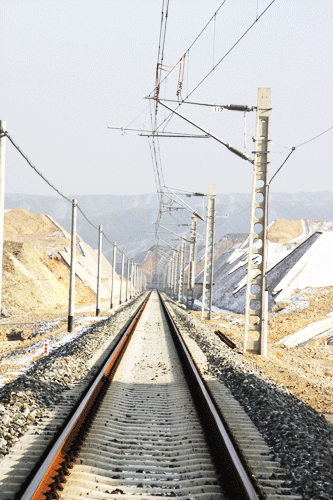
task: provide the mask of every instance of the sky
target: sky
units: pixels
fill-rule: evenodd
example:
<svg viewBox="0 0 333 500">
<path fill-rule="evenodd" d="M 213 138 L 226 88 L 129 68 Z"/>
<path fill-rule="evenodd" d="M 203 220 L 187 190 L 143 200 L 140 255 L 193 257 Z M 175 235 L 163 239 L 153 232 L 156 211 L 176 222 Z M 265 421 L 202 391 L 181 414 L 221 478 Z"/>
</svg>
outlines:
<svg viewBox="0 0 333 500">
<path fill-rule="evenodd" d="M 153 101 L 143 98 L 154 91 L 162 5 L 161 0 L 0 0 L 0 119 L 6 121 L 8 133 L 38 170 L 65 195 L 102 194 L 138 194 L 156 192 L 153 165 L 148 139 L 130 131 L 112 130 L 107 127 L 127 127 L 150 130 Z M 276 0 L 236 46 L 228 53 L 230 49 L 269 4 L 271 0 L 227 0 L 214 17 L 223 0 L 170 0 L 163 56 L 166 80 L 161 84 L 160 98 L 176 100 L 180 67 L 170 71 L 186 52 L 182 96 L 191 94 L 188 100 L 213 104 L 244 104 L 256 107 L 258 87 L 270 87 L 273 95 L 270 128 L 271 145 L 269 177 L 279 168 L 293 146 L 298 146 L 333 126 L 333 32 L 332 28 L 333 4 L 331 0 Z M 250 193 L 252 188 L 252 165 L 232 153 L 212 138 L 163 138 L 158 141 L 157 155 L 160 159 L 164 185 L 190 191 L 207 191 L 210 183 L 216 183 L 217 193 Z M 272 182 L 271 192 L 289 192 L 333 190 L 333 172 L 331 154 L 333 134 L 331 130 L 315 140 L 297 148 Z M 214 113 L 212 107 L 182 104 L 177 111 L 224 141 L 251 155 L 255 130 L 255 112 L 232 112 Z M 6 193 L 54 195 L 53 191 L 31 168 L 7 139 L 6 150 Z M 196 128 L 174 115 L 164 130 L 190 134 L 201 134 Z M 159 104 L 156 123 L 161 124 L 169 113 Z M 194 92 L 195 87 L 228 52 L 225 58 Z M 187 53 L 193 41 L 212 17 L 212 21 Z"/>
</svg>

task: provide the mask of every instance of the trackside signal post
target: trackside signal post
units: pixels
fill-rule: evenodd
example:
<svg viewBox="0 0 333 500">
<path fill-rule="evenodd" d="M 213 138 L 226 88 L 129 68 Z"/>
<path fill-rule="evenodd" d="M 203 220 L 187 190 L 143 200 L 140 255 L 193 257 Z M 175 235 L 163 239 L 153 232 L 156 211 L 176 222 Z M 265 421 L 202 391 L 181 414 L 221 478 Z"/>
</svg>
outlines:
<svg viewBox="0 0 333 500">
<path fill-rule="evenodd" d="M 249 243 L 249 253 L 246 298 L 245 321 L 244 353 L 249 352 L 258 354 L 267 355 L 267 303 L 265 290 L 266 286 L 266 233 L 267 221 L 268 189 L 267 176 L 268 172 L 269 126 L 271 107 L 271 88 L 259 88 L 258 93 L 254 161 L 254 165 Z"/>
<path fill-rule="evenodd" d="M 209 184 L 209 190 L 207 216 L 206 241 L 205 251 L 204 272 L 203 284 L 202 303 L 202 310 L 201 319 L 211 319 L 212 299 L 213 275 L 214 244 L 215 216 L 216 190 L 216 184 Z"/>
</svg>

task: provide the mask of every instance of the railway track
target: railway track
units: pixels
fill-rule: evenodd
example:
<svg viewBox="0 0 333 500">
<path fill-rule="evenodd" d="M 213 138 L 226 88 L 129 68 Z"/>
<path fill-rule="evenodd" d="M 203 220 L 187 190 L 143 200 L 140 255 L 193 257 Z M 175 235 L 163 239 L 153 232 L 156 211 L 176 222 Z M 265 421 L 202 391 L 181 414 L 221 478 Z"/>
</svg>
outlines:
<svg viewBox="0 0 333 500">
<path fill-rule="evenodd" d="M 182 341 L 175 330 L 171 316 L 166 312 L 156 292 L 152 292 L 118 343 L 72 417 L 32 475 L 15 498 L 26 499 L 106 499 L 126 498 L 146 500 L 175 497 L 186 499 L 202 499 L 259 498 L 229 442 L 226 448 L 222 443 L 228 437 L 211 402 L 201 392 L 200 384 L 192 370 L 193 360 L 183 352 Z M 198 413 L 194 401 L 204 410 Z M 208 414 L 212 414 L 212 419 L 206 420 Z M 237 461 L 233 465 L 230 456 Z"/>
<path fill-rule="evenodd" d="M 53 415 L 41 422 L 39 436 L 26 435 L 14 447 L 12 457 L 13 464 L 0 482 L 0 500 L 56 499 L 75 500 L 84 498 L 97 499 L 153 500 L 175 497 L 185 500 L 248 499 L 290 500 L 299 498 L 284 487 L 283 472 L 255 427 L 225 386 L 209 375 L 207 362 L 201 350 L 183 329 L 179 331 L 174 322 L 174 306 L 167 305 L 154 291 L 141 305 L 134 316 L 112 342 L 112 350 L 90 387 L 85 389 L 84 397 L 79 386 L 65 392 L 62 403 L 57 405 Z M 199 365 L 204 382 L 197 372 L 195 362 Z M 51 444 L 45 453 L 45 444 L 48 440 Z M 72 416 L 65 423 L 64 414 Z"/>
</svg>

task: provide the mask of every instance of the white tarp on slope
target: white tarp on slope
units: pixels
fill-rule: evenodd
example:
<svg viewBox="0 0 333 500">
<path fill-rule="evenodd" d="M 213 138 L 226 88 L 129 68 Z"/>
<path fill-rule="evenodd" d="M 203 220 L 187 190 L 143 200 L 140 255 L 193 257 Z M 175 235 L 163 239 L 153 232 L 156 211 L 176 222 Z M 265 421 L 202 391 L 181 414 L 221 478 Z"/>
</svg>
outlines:
<svg viewBox="0 0 333 500">
<path fill-rule="evenodd" d="M 278 302 L 288 297 L 297 289 L 304 289 L 308 287 L 318 287 L 333 286 L 333 232 L 323 232 L 308 250 L 278 284 L 273 292 L 280 294 L 275 298 Z"/>
<path fill-rule="evenodd" d="M 91 288 L 97 294 L 97 252 L 91 249 L 88 252 L 86 243 L 85 246 L 85 255 L 78 255 L 76 263 L 75 272 L 76 276 L 87 286 Z M 101 284 L 100 295 L 102 299 L 110 298 L 110 279 L 111 273 L 105 274 L 105 268 L 108 267 L 105 262 L 111 267 L 109 263 L 106 260 L 104 256 L 102 256 L 101 275 Z M 69 266 L 71 261 L 71 249 L 66 247 L 64 251 L 59 252 L 62 257 Z M 115 296 L 119 296 L 120 283 L 118 275 L 116 275 L 115 290 Z"/>
<path fill-rule="evenodd" d="M 76 268 L 76 276 L 87 286 L 91 288 L 97 294 L 97 275 L 98 255 L 97 251 L 92 248 L 77 236 L 77 247 L 80 251 L 80 255 L 77 255 Z M 101 299 L 105 299 L 110 298 L 112 266 L 102 253 L 101 260 L 101 287 L 100 291 Z M 62 257 L 70 268 L 71 256 L 71 250 L 67 246 L 64 250 L 59 252 Z M 51 216 L 47 216 L 63 234 L 65 238 L 71 240 L 71 235 L 56 221 Z M 119 298 L 120 290 L 120 280 L 117 274 L 115 276 L 115 298 Z M 124 279 L 122 295 L 124 301 L 124 291 L 126 284 Z"/>
<path fill-rule="evenodd" d="M 325 319 L 312 323 L 304 328 L 291 335 L 288 335 L 279 340 L 276 344 L 283 344 L 289 347 L 295 347 L 308 341 L 313 338 L 331 330 L 333 327 L 333 318 L 325 318 Z"/>
</svg>

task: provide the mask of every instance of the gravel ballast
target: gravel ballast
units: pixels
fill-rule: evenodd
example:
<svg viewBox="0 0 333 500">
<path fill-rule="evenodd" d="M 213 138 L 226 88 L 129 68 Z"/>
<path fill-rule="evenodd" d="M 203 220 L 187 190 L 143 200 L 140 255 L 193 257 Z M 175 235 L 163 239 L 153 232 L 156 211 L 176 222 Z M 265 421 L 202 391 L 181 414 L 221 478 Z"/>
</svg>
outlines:
<svg viewBox="0 0 333 500">
<path fill-rule="evenodd" d="M 181 329 L 186 330 L 197 343 L 209 360 L 211 374 L 219 379 L 227 386 L 261 433 L 275 456 L 281 463 L 286 475 L 286 486 L 305 500 L 333 500 L 333 428 L 324 417 L 291 394 L 286 388 L 267 376 L 238 351 L 230 349 L 222 343 L 214 333 L 213 328 L 206 325 L 182 309 L 171 303 L 175 317 Z M 46 410 L 61 400 L 63 391 L 81 383 L 92 375 L 88 362 L 102 345 L 116 336 L 142 300 L 142 296 L 109 318 L 85 330 L 80 337 L 51 351 L 49 356 L 35 362 L 31 369 L 12 382 L 0 389 L 0 458 L 8 454 L 12 445 L 29 429 L 34 428 L 38 434 L 38 427 Z"/>
<path fill-rule="evenodd" d="M 278 383 L 273 379 L 267 377 L 238 351 L 229 348 L 219 340 L 212 329 L 177 306 L 171 303 L 177 324 L 181 329 L 186 330 L 198 344 L 207 357 L 210 367 L 211 374 L 221 380 L 230 390 L 235 398 L 240 403 L 262 435 L 285 471 L 285 486 L 295 493 L 308 500 L 333 500 L 333 428 L 324 417 L 291 394 L 288 389 Z"/>
<path fill-rule="evenodd" d="M 106 319 L 84 330 L 80 336 L 69 342 L 51 351 L 49 355 L 35 362 L 28 371 L 0 389 L 0 458 L 8 454 L 12 445 L 30 428 L 35 426 L 37 433 L 39 424 L 42 420 L 44 413 L 61 401 L 63 392 L 71 387 L 83 383 L 85 379 L 91 378 L 95 370 L 90 368 L 88 362 L 103 344 L 116 337 L 142 301 L 143 297 L 141 296 Z"/>
</svg>

